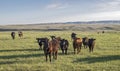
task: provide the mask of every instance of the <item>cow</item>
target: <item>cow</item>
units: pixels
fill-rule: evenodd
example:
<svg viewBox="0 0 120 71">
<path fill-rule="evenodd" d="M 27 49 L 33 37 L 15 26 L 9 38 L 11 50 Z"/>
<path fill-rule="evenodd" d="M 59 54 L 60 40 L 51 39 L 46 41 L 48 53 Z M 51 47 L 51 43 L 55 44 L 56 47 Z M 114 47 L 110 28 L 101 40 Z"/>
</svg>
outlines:
<svg viewBox="0 0 120 71">
<path fill-rule="evenodd" d="M 47 60 L 47 56 L 49 53 L 50 63 L 51 61 L 51 56 L 53 53 L 53 59 L 56 59 L 57 61 L 58 50 L 60 46 L 59 43 L 60 45 L 60 37 L 58 37 L 54 39 L 50 41 L 49 40 L 47 53 L 46 58 L 46 62 Z"/>
<path fill-rule="evenodd" d="M 73 44 L 74 54 L 76 54 L 76 48 L 77 50 L 77 54 L 81 51 L 82 43 L 82 39 L 81 38 L 77 38 L 77 37 L 73 39 Z"/>
<path fill-rule="evenodd" d="M 22 31 L 20 31 L 19 30 L 18 35 L 20 38 L 24 36 L 23 35 Z"/>
<path fill-rule="evenodd" d="M 11 32 L 11 36 L 14 41 L 15 38 L 15 32 Z"/>
<path fill-rule="evenodd" d="M 71 40 L 74 40 L 75 39 L 77 34 L 73 32 L 71 35 Z"/>
<path fill-rule="evenodd" d="M 39 49 L 42 50 L 43 43 L 45 40 L 49 40 L 49 39 L 45 37 L 46 38 L 36 38 L 37 41 L 39 45 Z"/>
<path fill-rule="evenodd" d="M 63 54 L 67 54 L 67 52 L 69 44 L 68 40 L 64 39 L 61 39 L 60 42 L 60 46 Z"/>
<path fill-rule="evenodd" d="M 48 60 L 48 58 L 47 58 L 49 54 L 50 63 L 51 61 L 52 51 L 51 53 L 52 48 L 50 47 L 50 43 L 48 38 L 36 38 L 37 40 L 41 42 L 41 47 L 43 44 L 43 48 L 44 54 L 46 58 L 46 63 Z"/>
<path fill-rule="evenodd" d="M 93 52 L 93 51 L 95 44 L 95 40 L 97 39 L 91 38 L 88 40 L 89 52 Z"/>
<path fill-rule="evenodd" d="M 56 36 L 50 36 L 52 40 L 56 38 Z"/>
<path fill-rule="evenodd" d="M 82 41 L 85 49 L 86 48 L 88 47 L 88 41 L 89 41 L 88 37 L 85 37 L 81 39 L 84 41 Z"/>
</svg>

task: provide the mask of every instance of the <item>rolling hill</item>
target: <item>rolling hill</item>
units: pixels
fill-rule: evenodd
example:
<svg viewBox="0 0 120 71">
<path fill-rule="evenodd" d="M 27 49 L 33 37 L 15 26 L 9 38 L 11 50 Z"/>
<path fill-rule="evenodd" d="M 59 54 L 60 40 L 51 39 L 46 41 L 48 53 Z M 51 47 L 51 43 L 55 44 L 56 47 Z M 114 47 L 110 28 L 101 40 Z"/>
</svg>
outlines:
<svg viewBox="0 0 120 71">
<path fill-rule="evenodd" d="M 71 30 L 75 31 L 73 30 L 80 31 L 103 31 L 101 30 L 110 31 L 120 31 L 120 27 L 119 29 L 120 25 L 120 21 L 89 21 L 87 22 L 71 22 L 57 23 L 46 23 L 36 24 L 32 24 L 18 25 L 1 25 L 0 27 L 0 31 L 16 31 L 20 30 L 27 31 L 61 31 L 67 30 Z"/>
</svg>

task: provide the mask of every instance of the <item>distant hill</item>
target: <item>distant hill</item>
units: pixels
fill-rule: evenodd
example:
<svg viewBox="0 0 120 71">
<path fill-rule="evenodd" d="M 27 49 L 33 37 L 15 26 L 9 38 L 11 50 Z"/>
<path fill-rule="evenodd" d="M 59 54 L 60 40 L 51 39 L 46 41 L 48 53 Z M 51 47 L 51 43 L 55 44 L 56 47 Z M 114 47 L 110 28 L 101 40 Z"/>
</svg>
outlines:
<svg viewBox="0 0 120 71">
<path fill-rule="evenodd" d="M 80 22 L 82 21 L 72 22 L 67 22 L 64 24 L 114 24 L 112 23 L 116 24 L 120 24 L 120 20 L 105 20 L 101 21 L 84 21 Z"/>
<path fill-rule="evenodd" d="M 1 25 L 0 27 L 0 31 L 16 31 L 20 30 L 27 31 L 60 31 L 69 30 L 76 31 L 74 30 L 79 31 L 104 31 L 102 30 L 109 31 L 120 31 L 120 21 L 119 20 L 117 21 L 95 21 L 81 22 L 72 22 L 58 23 L 46 23 L 36 24 L 32 24 L 18 25 Z"/>
</svg>

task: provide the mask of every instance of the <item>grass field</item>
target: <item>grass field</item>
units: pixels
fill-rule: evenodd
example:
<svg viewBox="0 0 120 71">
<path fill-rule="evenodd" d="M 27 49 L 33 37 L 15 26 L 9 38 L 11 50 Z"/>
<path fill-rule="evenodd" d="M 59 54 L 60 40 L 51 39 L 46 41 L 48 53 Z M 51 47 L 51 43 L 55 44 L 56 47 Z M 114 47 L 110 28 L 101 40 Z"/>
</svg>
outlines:
<svg viewBox="0 0 120 71">
<path fill-rule="evenodd" d="M 74 56 L 73 51 L 72 42 L 70 37 L 70 33 L 71 35 L 72 31 L 59 31 L 43 32 L 28 31 L 24 32 L 24 36 L 21 40 L 16 34 L 16 39 L 14 40 L 13 41 L 10 35 L 10 32 L 0 32 L 0 71 L 120 71 L 120 33 L 112 33 L 112 32 L 101 34 L 103 33 L 98 34 L 95 32 L 84 32 L 74 31 L 77 33 L 77 37 L 86 37 L 84 36 L 96 38 L 96 43 L 95 48 L 93 53 L 89 53 L 88 49 L 89 48 L 85 49 L 82 47 L 80 54 L 75 54 Z M 48 62 L 45 61 L 45 57 L 43 53 L 43 50 L 38 50 L 39 47 L 37 42 L 35 38 L 38 37 L 46 37 L 50 38 L 49 35 L 54 35 L 62 37 L 60 38 L 65 38 L 69 40 L 70 45 L 68 51 L 68 55 L 64 55 L 60 54 L 62 53 L 60 49 L 59 51 L 58 58 L 57 60 L 53 60 L 53 58 L 51 64 L 48 60 Z"/>
</svg>

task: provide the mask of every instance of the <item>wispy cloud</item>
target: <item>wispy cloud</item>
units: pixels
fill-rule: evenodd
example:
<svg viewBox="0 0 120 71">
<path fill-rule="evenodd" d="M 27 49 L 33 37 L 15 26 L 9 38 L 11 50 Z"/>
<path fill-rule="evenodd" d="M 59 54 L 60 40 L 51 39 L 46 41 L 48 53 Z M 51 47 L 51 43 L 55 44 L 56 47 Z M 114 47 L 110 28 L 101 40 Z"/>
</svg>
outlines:
<svg viewBox="0 0 120 71">
<path fill-rule="evenodd" d="M 68 4 L 56 3 L 52 3 L 54 4 L 50 4 L 45 7 L 48 9 L 63 9 L 68 7 Z"/>
<path fill-rule="evenodd" d="M 97 6 L 99 10 L 104 11 L 117 11 L 115 10 L 120 11 L 120 0 L 102 0 L 102 3 L 98 4 Z"/>
<path fill-rule="evenodd" d="M 101 12 L 97 13 L 85 14 L 79 14 L 67 16 L 62 17 L 64 16 L 60 17 L 58 17 L 55 21 L 59 22 L 62 21 L 66 22 L 71 21 L 92 21 L 105 20 L 119 20 L 120 18 L 120 11 L 116 11 L 112 12 Z"/>
</svg>

